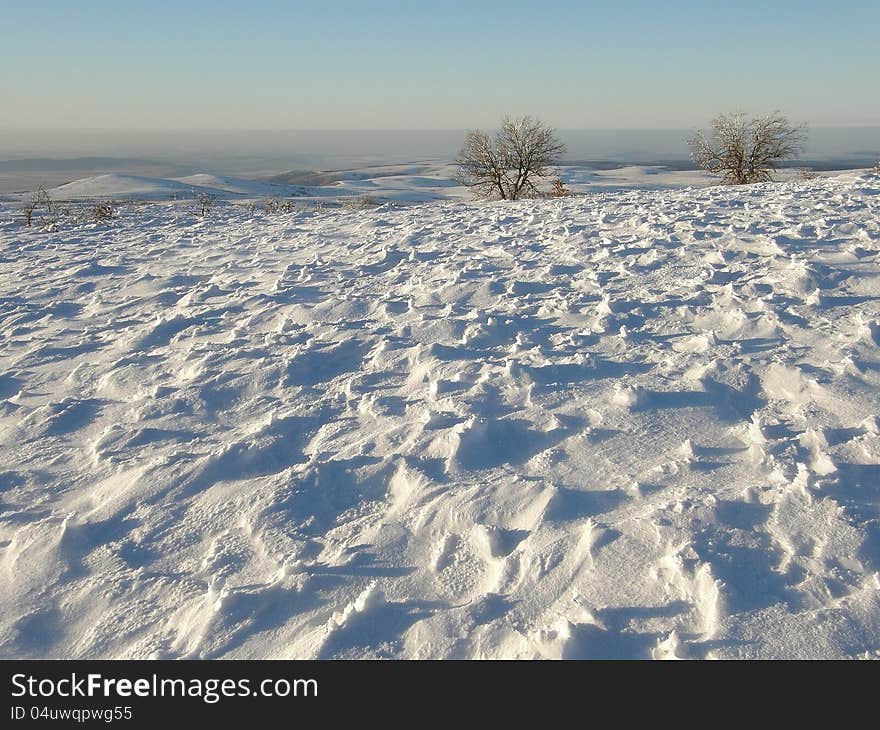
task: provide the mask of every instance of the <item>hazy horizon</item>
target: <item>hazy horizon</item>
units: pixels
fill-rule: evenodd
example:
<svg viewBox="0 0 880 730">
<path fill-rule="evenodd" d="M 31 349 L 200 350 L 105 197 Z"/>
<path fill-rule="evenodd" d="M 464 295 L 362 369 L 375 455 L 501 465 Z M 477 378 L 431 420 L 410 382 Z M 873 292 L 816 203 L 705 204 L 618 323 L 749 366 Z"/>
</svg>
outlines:
<svg viewBox="0 0 880 730">
<path fill-rule="evenodd" d="M 427 129 L 287 129 L 271 130 L 239 129 L 217 130 L 208 129 L 150 130 L 135 129 L 27 130 L 0 130 L 0 159 L 45 156 L 66 157 L 83 155 L 122 156 L 134 153 L 176 156 L 182 151 L 221 150 L 229 155 L 276 148 L 280 145 L 300 147 L 299 152 L 315 151 L 348 154 L 354 149 L 375 145 L 408 154 L 414 149 L 423 154 L 455 154 L 468 130 L 476 127 Z M 698 125 L 691 127 L 633 127 L 555 128 L 567 146 L 567 155 L 643 152 L 652 155 L 687 153 L 686 139 Z M 824 156 L 842 154 L 847 155 L 874 152 L 880 145 L 880 126 L 808 126 L 805 152 Z"/>
<path fill-rule="evenodd" d="M 427 159 L 452 159 L 464 140 L 465 129 L 430 130 L 386 130 L 188 131 L 112 131 L 40 132 L 32 130 L 15 134 L 0 131 L 0 166 L 11 172 L 31 161 L 57 162 L 56 167 L 64 168 L 64 160 L 99 158 L 165 165 L 183 171 L 201 171 L 219 174 L 261 175 L 296 169 L 329 169 L 381 164 L 394 164 Z M 587 161 L 634 162 L 645 164 L 688 160 L 686 140 L 692 129 L 605 129 L 558 129 L 559 135 L 568 147 L 563 161 Z M 871 163 L 880 153 L 880 126 L 810 128 L 803 157 L 809 160 Z"/>
</svg>

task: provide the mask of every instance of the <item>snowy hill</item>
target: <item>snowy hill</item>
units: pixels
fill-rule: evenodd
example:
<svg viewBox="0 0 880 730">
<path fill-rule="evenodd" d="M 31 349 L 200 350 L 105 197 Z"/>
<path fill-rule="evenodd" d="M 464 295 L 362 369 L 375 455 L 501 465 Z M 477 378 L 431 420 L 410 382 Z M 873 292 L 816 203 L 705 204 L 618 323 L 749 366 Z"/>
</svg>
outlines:
<svg viewBox="0 0 880 730">
<path fill-rule="evenodd" d="M 202 189 L 209 189 L 218 194 L 229 194 L 245 197 L 262 197 L 285 196 L 297 192 L 298 188 L 288 185 L 280 185 L 224 176 L 219 176 L 201 173 L 175 179 L 179 182 Z"/>
<path fill-rule="evenodd" d="M 447 161 L 434 160 L 419 163 L 373 166 L 322 172 L 297 171 L 256 180 L 201 173 L 179 178 L 158 178 L 118 174 L 106 174 L 80 179 L 48 190 L 50 197 L 57 201 L 88 201 L 100 199 L 153 201 L 177 199 L 190 199 L 205 193 L 217 199 L 258 199 L 290 197 L 307 201 L 369 197 L 377 202 L 418 203 L 445 200 L 471 200 L 470 191 L 455 181 L 456 167 Z M 714 182 L 705 172 L 697 170 L 676 170 L 660 166 L 628 165 L 616 167 L 595 167 L 578 164 L 560 166 L 559 175 L 571 192 L 600 192 L 633 189 L 650 190 L 680 189 L 690 186 L 705 186 Z M 778 173 L 782 180 L 796 179 L 799 171 L 790 167 Z M 840 171 L 825 171 L 821 176 L 839 176 Z M 30 193 L 12 197 L 23 201 L 31 198 Z M 865 174 L 866 169 L 844 173 L 850 175 Z"/>
<path fill-rule="evenodd" d="M 107 198 L 132 198 L 140 200 L 167 200 L 172 197 L 192 197 L 200 192 L 213 193 L 213 189 L 199 186 L 180 180 L 118 174 L 114 173 L 85 178 L 52 188 L 48 192 L 52 200 L 68 201 Z"/>
<path fill-rule="evenodd" d="M 254 199 L 284 197 L 312 199 L 361 197 L 367 195 L 385 202 L 422 202 L 444 199 L 469 198 L 469 192 L 451 180 L 452 168 L 446 162 L 416 166 L 401 165 L 338 171 L 331 173 L 294 174 L 271 180 L 253 180 L 212 175 L 203 173 L 177 178 L 157 178 L 118 174 L 104 174 L 80 179 L 47 190 L 51 199 L 58 201 L 87 201 L 101 199 L 152 201 L 176 199 L 189 199 L 205 193 L 219 199 Z M 23 200 L 30 200 L 31 194 L 13 196 Z M 309 184 L 283 181 L 307 180 Z"/>
<path fill-rule="evenodd" d="M 179 178 L 157 178 L 117 174 L 106 174 L 81 179 L 52 188 L 47 191 L 51 199 L 57 201 L 86 201 L 102 199 L 153 201 L 176 199 L 190 199 L 201 194 L 207 194 L 219 199 L 226 198 L 265 198 L 311 194 L 311 190 L 300 186 L 282 185 L 243 179 L 200 174 Z M 30 194 L 23 194 L 20 198 L 29 200 Z"/>
<path fill-rule="evenodd" d="M 505 657 L 588 658 L 877 657 L 880 640 L 880 176 L 853 176 L 741 188 L 606 192 L 578 198 L 483 204 L 448 202 L 398 209 L 342 210 L 255 217 L 229 207 L 202 221 L 189 211 L 156 205 L 106 224 L 44 232 L 23 229 L 9 210 L 0 213 L 0 551 L 0 653 L 7 657 Z"/>
</svg>

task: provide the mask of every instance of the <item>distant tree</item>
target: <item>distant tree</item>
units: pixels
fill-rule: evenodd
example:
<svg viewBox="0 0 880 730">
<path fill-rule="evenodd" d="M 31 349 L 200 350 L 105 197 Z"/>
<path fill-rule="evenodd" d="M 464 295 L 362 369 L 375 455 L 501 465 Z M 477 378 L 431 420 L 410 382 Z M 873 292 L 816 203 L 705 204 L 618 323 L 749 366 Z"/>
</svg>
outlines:
<svg viewBox="0 0 880 730">
<path fill-rule="evenodd" d="M 516 118 L 505 118 L 494 138 L 479 130 L 469 131 L 456 160 L 458 168 L 457 180 L 472 190 L 476 197 L 488 198 L 497 197 L 503 200 L 513 200 L 538 194 L 537 182 L 554 175 L 553 166 L 557 164 L 565 148 L 553 129 L 538 120 L 528 116 Z"/>
<path fill-rule="evenodd" d="M 48 213 L 52 214 L 53 208 L 53 202 L 49 194 L 44 187 L 40 186 L 32 193 L 31 200 L 23 205 L 20 210 L 24 219 L 24 225 L 28 227 L 32 226 L 34 214 L 39 208 L 44 207 Z"/>
<path fill-rule="evenodd" d="M 21 214 L 22 212 L 24 226 L 29 227 L 33 224 L 33 215 L 37 208 L 37 204 L 32 200 L 23 205 L 20 209 Z"/>
<path fill-rule="evenodd" d="M 803 149 L 807 126 L 793 124 L 777 111 L 769 115 L 750 119 L 743 113 L 720 115 L 711 122 L 711 134 L 707 137 L 701 130 L 688 140 L 693 160 L 704 170 L 721 177 L 723 183 L 735 185 L 771 181 L 780 161 L 797 157 Z"/>
<path fill-rule="evenodd" d="M 46 208 L 47 212 L 51 213 L 53 209 L 53 202 L 49 194 L 44 187 L 41 186 L 33 193 L 32 200 L 37 207 L 42 206 Z"/>
<path fill-rule="evenodd" d="M 197 210 L 202 217 L 209 216 L 214 207 L 216 200 L 214 195 L 206 193 L 201 193 L 196 196 L 196 204 Z"/>
</svg>

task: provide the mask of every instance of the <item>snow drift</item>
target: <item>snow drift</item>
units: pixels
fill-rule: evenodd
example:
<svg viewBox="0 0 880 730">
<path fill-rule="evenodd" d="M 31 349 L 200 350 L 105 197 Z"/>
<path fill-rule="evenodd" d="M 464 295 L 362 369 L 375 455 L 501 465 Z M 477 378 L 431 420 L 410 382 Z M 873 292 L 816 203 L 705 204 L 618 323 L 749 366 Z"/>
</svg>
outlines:
<svg viewBox="0 0 880 730">
<path fill-rule="evenodd" d="M 158 205 L 107 224 L 47 233 L 22 229 L 7 211 L 0 227 L 0 564 L 0 653 L 7 657 L 393 657 L 680 658 L 877 656 L 880 645 L 880 387 L 880 177 L 850 177 L 733 189 L 601 193 L 582 198 L 475 205 L 462 203 L 256 217 L 228 208 L 205 220 Z"/>
</svg>

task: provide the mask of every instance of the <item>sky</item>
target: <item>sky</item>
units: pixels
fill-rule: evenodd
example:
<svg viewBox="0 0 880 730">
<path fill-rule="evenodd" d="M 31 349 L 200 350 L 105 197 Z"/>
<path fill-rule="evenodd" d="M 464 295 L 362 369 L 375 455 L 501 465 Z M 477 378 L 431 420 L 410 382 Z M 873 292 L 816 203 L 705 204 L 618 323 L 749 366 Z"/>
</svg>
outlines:
<svg viewBox="0 0 880 730">
<path fill-rule="evenodd" d="M 533 114 L 561 129 L 692 128 L 725 111 L 779 111 L 813 126 L 880 126 L 880 97 L 877 93 L 879 1 L 788 0 L 723 2 L 680 0 L 617 0 L 613 2 L 445 0 L 441 3 L 387 0 L 284 2 L 81 0 L 77 2 L 0 0 L 0 130 L 137 130 L 454 129 L 494 126 L 504 114 Z"/>
</svg>

